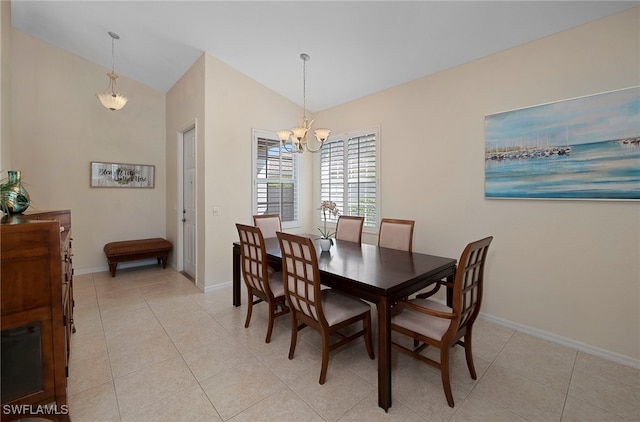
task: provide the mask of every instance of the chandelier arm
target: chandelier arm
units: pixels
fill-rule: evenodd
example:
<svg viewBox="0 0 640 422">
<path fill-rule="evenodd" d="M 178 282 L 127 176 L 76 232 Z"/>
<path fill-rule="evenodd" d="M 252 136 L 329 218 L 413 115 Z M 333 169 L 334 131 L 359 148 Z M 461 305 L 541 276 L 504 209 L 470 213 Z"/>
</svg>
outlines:
<svg viewBox="0 0 640 422">
<path fill-rule="evenodd" d="M 315 150 L 310 148 L 309 145 L 309 143 L 306 144 L 306 149 L 307 151 L 312 153 L 316 153 L 320 152 L 320 151 L 324 145 L 324 142 L 321 142 L 319 147 L 316 149 Z"/>
<path fill-rule="evenodd" d="M 290 145 L 292 145 L 292 149 L 287 149 L 286 145 L 288 144 L 284 142 L 281 143 L 281 144 L 284 151 L 288 153 L 292 153 L 297 152 L 293 146 L 293 144 Z"/>
</svg>

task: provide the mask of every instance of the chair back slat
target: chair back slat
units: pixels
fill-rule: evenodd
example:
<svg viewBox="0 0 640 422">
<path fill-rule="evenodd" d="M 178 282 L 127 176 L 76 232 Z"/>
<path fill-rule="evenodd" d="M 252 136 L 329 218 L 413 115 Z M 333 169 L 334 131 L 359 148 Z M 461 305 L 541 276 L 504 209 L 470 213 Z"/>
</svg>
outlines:
<svg viewBox="0 0 640 422">
<path fill-rule="evenodd" d="M 364 221 L 364 217 L 354 216 L 340 216 L 337 223 L 336 230 L 336 239 L 359 243 L 361 243 L 362 237 L 362 233 Z"/>
<path fill-rule="evenodd" d="M 473 324 L 479 312 L 482 299 L 484 275 L 484 270 L 488 249 L 493 238 L 491 236 L 468 244 L 462 253 L 456 273 L 454 285 L 453 300 L 453 312 L 458 315 L 457 331 L 467 325 Z"/>
<path fill-rule="evenodd" d="M 266 238 L 276 237 L 276 232 L 282 231 L 280 215 L 278 214 L 263 214 L 261 215 L 254 215 L 253 218 L 255 226 L 259 227 L 262 232 L 263 237 Z"/>
<path fill-rule="evenodd" d="M 283 280 L 288 303 L 297 311 L 317 321 L 324 321 L 320 297 L 321 285 L 317 262 L 317 257 L 314 245 L 310 238 L 279 232 L 277 234 L 280 244 L 283 261 Z"/>
<path fill-rule="evenodd" d="M 252 226 L 236 224 L 241 245 L 241 253 L 242 271 L 244 280 L 249 286 L 261 291 L 268 295 L 272 296 L 268 282 L 266 280 L 268 275 L 267 264 L 266 251 L 264 247 L 264 238 L 259 228 Z"/>
</svg>

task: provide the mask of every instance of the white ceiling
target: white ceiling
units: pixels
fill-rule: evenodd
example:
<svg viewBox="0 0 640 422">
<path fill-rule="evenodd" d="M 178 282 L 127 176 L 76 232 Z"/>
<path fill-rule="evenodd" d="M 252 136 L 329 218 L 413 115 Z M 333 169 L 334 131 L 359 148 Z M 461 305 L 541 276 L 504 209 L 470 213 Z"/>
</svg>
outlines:
<svg viewBox="0 0 640 422">
<path fill-rule="evenodd" d="M 107 68 L 111 68 L 111 39 L 106 32 L 113 31 L 121 37 L 116 43 L 116 72 L 164 92 L 168 91 L 204 51 L 216 57 L 255 80 L 297 103 L 302 105 L 302 61 L 298 55 L 304 51 L 312 57 L 307 66 L 307 109 L 317 111 L 361 97 L 537 39 L 637 6 L 640 2 L 591 1 L 245 1 L 57 1 L 12 0 L 12 26 Z"/>
</svg>

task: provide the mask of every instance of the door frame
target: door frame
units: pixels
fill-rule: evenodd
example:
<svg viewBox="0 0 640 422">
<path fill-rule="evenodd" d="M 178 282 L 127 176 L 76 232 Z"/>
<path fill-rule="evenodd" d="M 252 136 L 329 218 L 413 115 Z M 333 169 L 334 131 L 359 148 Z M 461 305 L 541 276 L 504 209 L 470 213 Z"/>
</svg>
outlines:
<svg viewBox="0 0 640 422">
<path fill-rule="evenodd" d="M 194 179 L 194 197 L 195 219 L 195 245 L 194 252 L 195 266 L 194 283 L 198 285 L 197 281 L 198 265 L 198 229 L 198 215 L 197 210 L 198 205 L 197 184 L 197 157 L 198 153 L 197 142 L 198 131 L 197 118 L 194 121 L 184 126 L 178 130 L 177 137 L 177 161 L 176 165 L 177 171 L 177 205 L 176 212 L 177 238 L 176 265 L 179 272 L 184 272 L 184 229 L 182 219 L 182 211 L 184 208 L 184 134 L 192 129 L 194 130 L 194 144 L 196 160 L 196 176 Z"/>
</svg>

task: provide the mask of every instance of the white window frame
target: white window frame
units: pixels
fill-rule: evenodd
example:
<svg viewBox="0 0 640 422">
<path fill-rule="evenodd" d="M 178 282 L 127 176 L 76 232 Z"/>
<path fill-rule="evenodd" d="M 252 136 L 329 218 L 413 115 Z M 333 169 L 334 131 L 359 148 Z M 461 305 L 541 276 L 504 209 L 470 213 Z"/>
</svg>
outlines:
<svg viewBox="0 0 640 422">
<path fill-rule="evenodd" d="M 352 138 L 370 135 L 374 134 L 376 147 L 375 156 L 375 166 L 376 176 L 375 180 L 376 192 L 375 198 L 376 204 L 375 206 L 376 214 L 375 220 L 373 225 L 365 225 L 362 232 L 376 234 L 379 226 L 381 202 L 380 201 L 381 196 L 380 191 L 380 144 L 380 130 L 378 126 L 374 127 L 332 135 L 326 140 L 325 144 L 342 140 L 345 144 L 344 163 L 344 169 L 347 169 L 347 141 Z M 318 181 L 317 183 L 319 195 L 319 202 L 323 201 L 322 192 L 322 177 L 321 152 L 318 156 Z M 337 218 L 327 216 L 327 228 L 335 229 Z M 348 195 L 347 186 L 347 180 L 344 179 L 343 203 L 347 204 Z M 321 211 L 318 214 L 318 224 L 323 224 L 323 217 Z M 340 209 L 340 215 L 350 215 L 345 213 L 343 209 Z"/>
<path fill-rule="evenodd" d="M 258 145 L 258 139 L 266 139 L 280 142 L 278 135 L 273 131 L 262 130 L 253 128 L 252 133 L 252 215 L 258 214 L 258 182 L 264 179 L 258 179 L 257 163 Z M 293 161 L 294 169 L 293 174 L 295 202 L 294 200 L 295 215 L 295 219 L 291 221 L 286 221 L 282 220 L 282 228 L 287 229 L 300 227 L 300 216 L 301 212 L 300 201 L 300 164 L 298 154 L 293 153 Z M 280 179 L 276 182 L 281 183 L 289 179 Z M 281 148 L 281 155 L 283 151 Z"/>
</svg>

